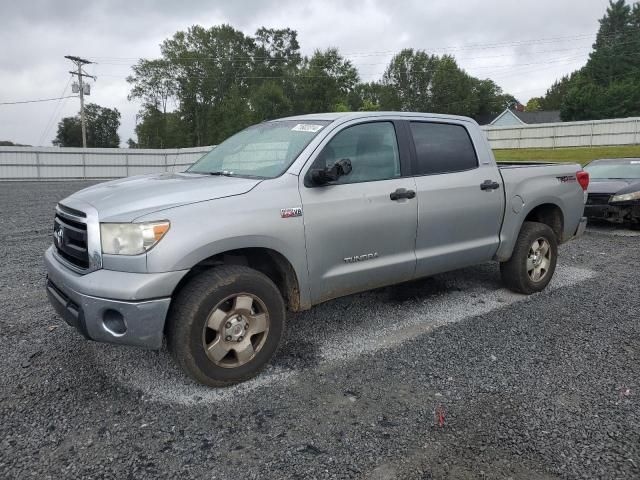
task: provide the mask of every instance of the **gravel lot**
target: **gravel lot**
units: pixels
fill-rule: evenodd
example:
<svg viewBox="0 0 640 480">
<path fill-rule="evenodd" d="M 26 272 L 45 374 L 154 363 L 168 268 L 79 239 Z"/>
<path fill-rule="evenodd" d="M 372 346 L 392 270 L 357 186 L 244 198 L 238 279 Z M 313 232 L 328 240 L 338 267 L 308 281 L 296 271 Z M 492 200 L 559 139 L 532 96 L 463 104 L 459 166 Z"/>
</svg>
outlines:
<svg viewBox="0 0 640 480">
<path fill-rule="evenodd" d="M 488 478 L 640 478 L 640 239 L 638 233 L 591 228 L 583 239 L 561 246 L 559 268 L 549 290 L 527 298 L 502 289 L 496 264 L 483 265 L 417 282 L 336 300 L 290 318 L 287 338 L 272 366 L 258 379 L 229 389 L 213 390 L 194 385 L 173 366 L 166 351 L 152 352 L 87 342 L 54 315 L 45 298 L 42 253 L 49 246 L 54 204 L 86 183 L 0 183 L 0 341 L 0 478 L 367 478 Z"/>
</svg>

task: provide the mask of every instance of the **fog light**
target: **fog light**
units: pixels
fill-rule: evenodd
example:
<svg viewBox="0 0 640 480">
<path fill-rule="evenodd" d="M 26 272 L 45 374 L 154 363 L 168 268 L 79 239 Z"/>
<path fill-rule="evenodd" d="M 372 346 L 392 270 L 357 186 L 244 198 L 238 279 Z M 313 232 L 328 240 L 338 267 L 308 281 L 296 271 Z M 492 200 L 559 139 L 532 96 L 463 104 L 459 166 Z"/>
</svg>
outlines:
<svg viewBox="0 0 640 480">
<path fill-rule="evenodd" d="M 104 312 L 103 317 L 103 324 L 105 329 L 110 333 L 116 336 L 121 336 L 125 334 L 127 329 L 125 321 L 121 313 L 113 309 L 109 309 Z"/>
</svg>

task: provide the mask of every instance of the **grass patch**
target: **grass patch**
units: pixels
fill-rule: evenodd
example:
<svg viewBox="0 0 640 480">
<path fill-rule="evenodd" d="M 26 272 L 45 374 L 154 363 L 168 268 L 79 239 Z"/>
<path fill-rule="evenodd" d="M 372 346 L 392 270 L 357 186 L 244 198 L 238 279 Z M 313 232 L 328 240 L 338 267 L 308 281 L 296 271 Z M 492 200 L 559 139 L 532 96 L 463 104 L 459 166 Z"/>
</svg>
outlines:
<svg viewBox="0 0 640 480">
<path fill-rule="evenodd" d="M 529 161 L 576 162 L 584 165 L 592 160 L 606 158 L 640 157 L 640 145 L 629 145 L 625 146 L 582 147 L 574 147 L 550 149 L 511 149 L 493 150 L 497 161 Z"/>
</svg>

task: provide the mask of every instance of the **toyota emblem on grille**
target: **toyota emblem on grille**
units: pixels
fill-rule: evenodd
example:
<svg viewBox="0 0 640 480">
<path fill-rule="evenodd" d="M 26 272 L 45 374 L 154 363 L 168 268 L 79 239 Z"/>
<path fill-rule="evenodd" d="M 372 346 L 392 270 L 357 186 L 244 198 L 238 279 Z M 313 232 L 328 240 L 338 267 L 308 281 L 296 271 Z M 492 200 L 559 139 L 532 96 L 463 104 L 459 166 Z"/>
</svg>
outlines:
<svg viewBox="0 0 640 480">
<path fill-rule="evenodd" d="M 62 245 L 63 241 L 64 233 L 62 228 L 59 228 L 54 230 L 54 237 L 58 245 Z"/>
</svg>

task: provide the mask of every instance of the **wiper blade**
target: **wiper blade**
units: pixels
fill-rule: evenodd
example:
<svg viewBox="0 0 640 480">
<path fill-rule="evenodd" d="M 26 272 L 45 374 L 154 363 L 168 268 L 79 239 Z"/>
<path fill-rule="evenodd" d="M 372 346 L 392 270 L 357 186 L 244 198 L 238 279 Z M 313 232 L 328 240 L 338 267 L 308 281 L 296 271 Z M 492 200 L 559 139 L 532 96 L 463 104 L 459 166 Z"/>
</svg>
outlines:
<svg viewBox="0 0 640 480">
<path fill-rule="evenodd" d="M 203 172 L 203 173 L 214 176 L 226 176 L 230 177 L 233 176 L 233 172 L 227 171 L 214 171 L 212 172 Z"/>
</svg>

